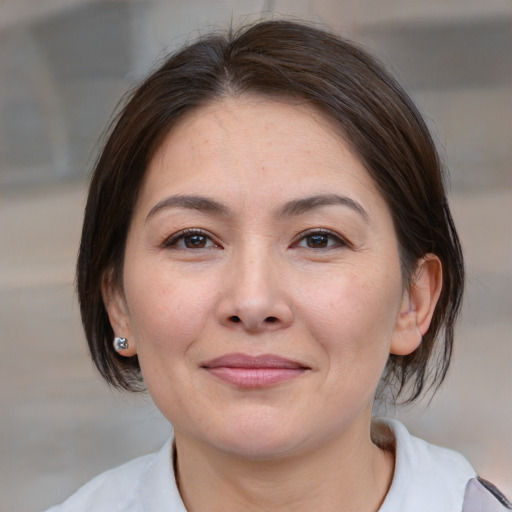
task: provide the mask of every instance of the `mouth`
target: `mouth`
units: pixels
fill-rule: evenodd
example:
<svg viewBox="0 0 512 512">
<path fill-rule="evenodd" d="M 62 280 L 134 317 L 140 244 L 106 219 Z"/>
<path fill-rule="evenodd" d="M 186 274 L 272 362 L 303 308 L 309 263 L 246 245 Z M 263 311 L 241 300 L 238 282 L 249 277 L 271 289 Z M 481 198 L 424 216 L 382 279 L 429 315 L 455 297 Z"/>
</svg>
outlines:
<svg viewBox="0 0 512 512">
<path fill-rule="evenodd" d="M 227 354 L 209 361 L 201 365 L 209 374 L 221 380 L 240 388 L 260 388 L 272 386 L 287 381 L 297 378 L 312 369 L 311 368 L 299 362 L 271 354 L 267 354 L 256 356 L 252 356 L 245 354 L 235 353 L 233 354 Z"/>
</svg>

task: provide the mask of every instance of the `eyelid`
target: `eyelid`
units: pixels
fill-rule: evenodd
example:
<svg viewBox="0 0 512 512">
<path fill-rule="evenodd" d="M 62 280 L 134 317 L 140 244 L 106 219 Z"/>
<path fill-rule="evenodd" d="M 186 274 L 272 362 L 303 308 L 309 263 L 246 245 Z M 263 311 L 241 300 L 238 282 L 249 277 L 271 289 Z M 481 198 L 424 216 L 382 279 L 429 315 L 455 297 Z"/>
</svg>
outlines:
<svg viewBox="0 0 512 512">
<path fill-rule="evenodd" d="M 186 228 L 175 233 L 165 238 L 161 245 L 162 247 L 166 248 L 170 248 L 174 246 L 182 239 L 188 236 L 201 235 L 206 237 L 214 244 L 215 248 L 222 248 L 222 247 L 215 238 L 212 234 L 205 230 L 200 228 Z M 208 249 L 212 247 L 208 247 L 204 249 Z"/>
<path fill-rule="evenodd" d="M 291 248 L 297 248 L 299 243 L 309 236 L 317 234 L 329 236 L 337 241 L 336 247 L 353 247 L 353 244 L 349 240 L 338 233 L 334 231 L 324 228 L 311 228 L 300 233 L 295 237 L 291 245 Z M 325 251 L 330 248 L 324 248 Z M 321 250 L 320 248 L 315 250 Z"/>
</svg>

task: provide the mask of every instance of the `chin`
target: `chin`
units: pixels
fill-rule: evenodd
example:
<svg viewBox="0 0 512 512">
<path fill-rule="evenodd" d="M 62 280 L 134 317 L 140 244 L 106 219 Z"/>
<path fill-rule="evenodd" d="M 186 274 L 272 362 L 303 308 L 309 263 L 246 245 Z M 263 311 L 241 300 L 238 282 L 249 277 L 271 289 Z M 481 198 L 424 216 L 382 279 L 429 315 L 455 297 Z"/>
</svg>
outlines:
<svg viewBox="0 0 512 512">
<path fill-rule="evenodd" d="M 298 422 L 293 425 L 283 424 L 282 418 L 273 418 L 273 422 L 269 417 L 259 418 L 252 417 L 243 422 L 230 423 L 230 428 L 219 433 L 216 439 L 210 439 L 211 443 L 216 445 L 218 449 L 230 454 L 244 458 L 256 460 L 265 460 L 285 457 L 300 451 L 300 447 L 307 443 L 302 429 L 297 429 Z"/>
<path fill-rule="evenodd" d="M 257 461 L 262 460 L 281 459 L 288 456 L 291 456 L 300 450 L 301 442 L 297 440 L 295 441 L 288 436 L 286 439 L 281 437 L 277 438 L 260 433 L 255 435 L 240 437 L 235 440 L 232 439 L 227 442 L 223 443 L 219 447 L 225 452 L 244 459 Z"/>
</svg>

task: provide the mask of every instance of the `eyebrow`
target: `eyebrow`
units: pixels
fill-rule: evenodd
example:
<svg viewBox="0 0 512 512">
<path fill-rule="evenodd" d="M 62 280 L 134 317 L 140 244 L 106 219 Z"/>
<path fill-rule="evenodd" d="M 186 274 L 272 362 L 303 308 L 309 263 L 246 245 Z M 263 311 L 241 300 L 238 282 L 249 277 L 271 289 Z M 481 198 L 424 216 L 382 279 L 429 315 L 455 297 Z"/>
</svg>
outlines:
<svg viewBox="0 0 512 512">
<path fill-rule="evenodd" d="M 346 196 L 342 196 L 335 194 L 325 194 L 323 195 L 317 195 L 290 201 L 278 210 L 277 216 L 279 217 L 300 215 L 320 207 L 334 205 L 340 205 L 348 207 L 360 215 L 368 224 L 369 218 L 368 214 L 361 204 Z"/>
<path fill-rule="evenodd" d="M 294 200 L 288 202 L 277 211 L 276 217 L 284 217 L 300 215 L 324 206 L 337 205 L 345 206 L 351 209 L 357 213 L 367 222 L 369 222 L 369 217 L 366 211 L 359 203 L 348 197 L 335 194 L 322 194 Z M 169 208 L 179 208 L 190 209 L 226 217 L 231 216 L 231 210 L 223 204 L 208 197 L 192 195 L 174 195 L 166 198 L 158 202 L 149 212 L 146 218 L 146 222 L 159 211 Z"/>
<path fill-rule="evenodd" d="M 169 208 L 180 208 L 196 210 L 203 212 L 210 213 L 222 216 L 229 216 L 230 210 L 224 205 L 212 199 L 203 196 L 187 195 L 178 195 L 168 197 L 158 202 L 149 212 L 146 218 L 146 222 L 159 211 Z"/>
</svg>

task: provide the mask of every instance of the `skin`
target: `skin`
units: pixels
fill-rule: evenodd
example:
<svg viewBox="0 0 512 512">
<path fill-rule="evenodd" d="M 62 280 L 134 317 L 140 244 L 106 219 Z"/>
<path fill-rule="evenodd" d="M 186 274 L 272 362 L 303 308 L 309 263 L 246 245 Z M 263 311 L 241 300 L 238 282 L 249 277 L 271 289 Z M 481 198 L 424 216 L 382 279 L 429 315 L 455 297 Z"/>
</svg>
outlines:
<svg viewBox="0 0 512 512">
<path fill-rule="evenodd" d="M 430 321 L 441 286 L 440 262 L 431 254 L 418 263 L 414 285 L 404 290 L 396 236 L 388 207 L 362 165 L 328 121 L 309 106 L 255 97 L 226 98 L 186 115 L 169 134 L 150 163 L 136 206 L 127 240 L 122 289 L 105 280 L 104 298 L 116 336 L 128 337 L 130 347 L 122 355 L 138 355 L 145 382 L 156 405 L 174 426 L 178 458 L 178 484 L 189 511 L 308 510 L 375 511 L 380 507 L 392 479 L 394 456 L 374 445 L 371 438 L 371 411 L 375 391 L 389 354 L 407 354 L 416 349 Z M 291 378 L 270 385 L 245 387 L 220 379 L 205 367 L 206 362 L 233 352 L 254 356 L 270 354 L 300 363 L 302 369 Z M 314 196 L 322 200 L 303 201 Z"/>
</svg>

